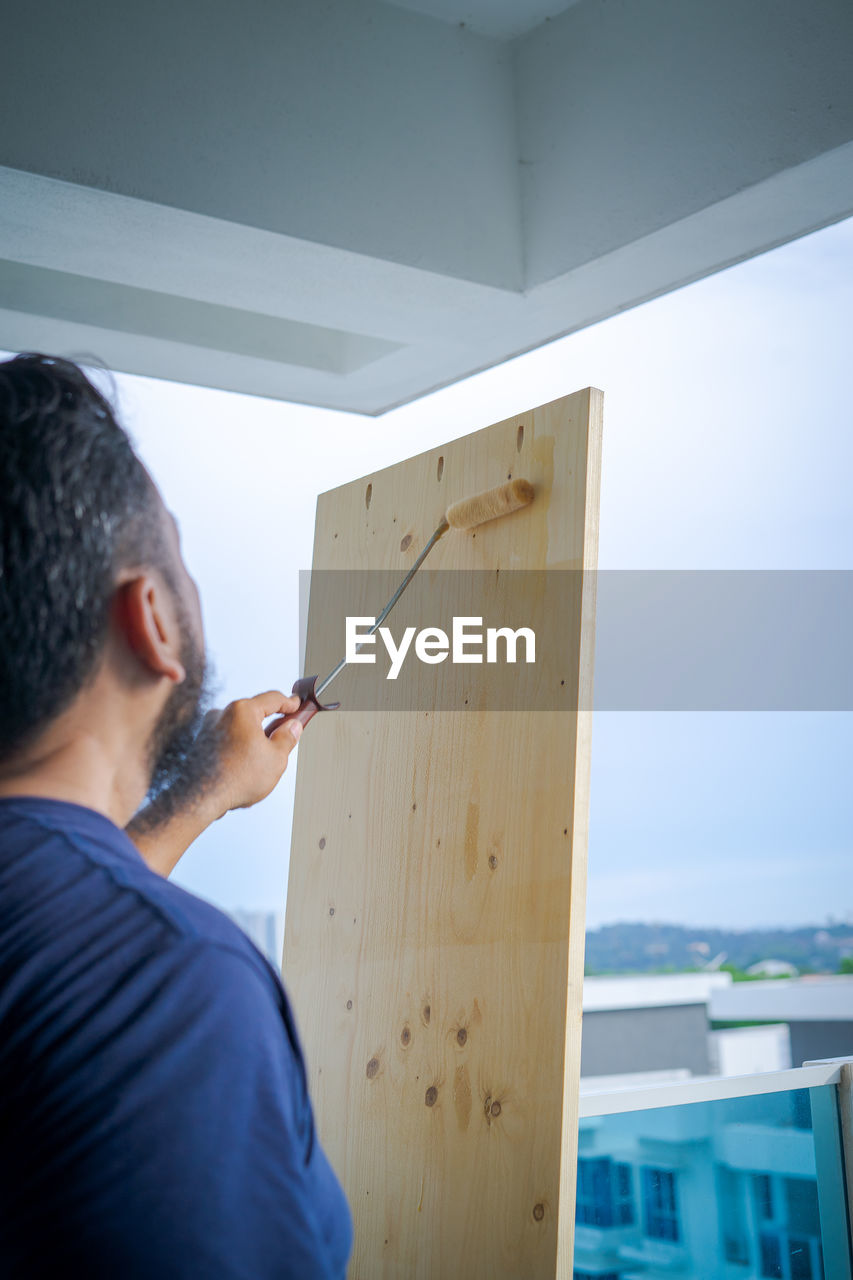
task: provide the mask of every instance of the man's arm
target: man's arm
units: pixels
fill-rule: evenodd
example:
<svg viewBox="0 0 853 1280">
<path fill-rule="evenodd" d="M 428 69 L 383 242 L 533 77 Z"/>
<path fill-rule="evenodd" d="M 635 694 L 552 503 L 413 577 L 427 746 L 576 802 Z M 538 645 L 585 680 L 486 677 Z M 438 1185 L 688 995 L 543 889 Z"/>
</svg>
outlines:
<svg viewBox="0 0 853 1280">
<path fill-rule="evenodd" d="M 208 786 L 198 795 L 182 796 L 179 783 L 136 814 L 126 829 L 143 858 L 153 870 L 167 877 L 191 843 L 212 823 L 232 809 L 251 806 L 268 795 L 284 773 L 289 756 L 303 729 L 298 720 L 279 721 L 268 734 L 262 724 L 268 717 L 295 712 L 300 699 L 274 690 L 251 698 L 232 702 L 222 711 L 210 712 L 201 731 L 203 735 L 215 735 L 218 766 Z"/>
</svg>

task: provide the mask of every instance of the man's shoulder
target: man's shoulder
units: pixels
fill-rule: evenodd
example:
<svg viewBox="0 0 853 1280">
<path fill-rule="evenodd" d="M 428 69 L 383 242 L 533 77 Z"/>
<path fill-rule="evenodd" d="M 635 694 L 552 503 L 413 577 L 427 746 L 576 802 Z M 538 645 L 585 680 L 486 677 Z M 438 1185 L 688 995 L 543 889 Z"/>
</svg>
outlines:
<svg viewBox="0 0 853 1280">
<path fill-rule="evenodd" d="M 123 1051 L 148 1059 L 154 1043 L 171 1043 L 172 1032 L 193 1022 L 199 1036 L 205 1027 L 222 1047 L 230 1039 L 279 1044 L 284 1030 L 301 1073 L 301 1049 L 291 1009 L 278 974 L 245 933 L 223 912 L 151 870 L 123 831 L 102 815 L 68 804 L 18 801 L 0 804 L 0 971 L 11 976 L 0 987 L 0 1025 L 40 1025 L 44 1008 L 53 1010 L 42 1039 L 51 1050 L 73 1020 L 75 1044 L 95 1036 L 104 1052 L 120 1059 Z"/>
<path fill-rule="evenodd" d="M 152 871 L 143 862 L 134 875 L 134 887 L 150 909 L 157 912 L 168 921 L 171 929 L 180 938 L 193 941 L 218 953 L 226 964 L 228 956 L 235 956 L 245 961 L 266 979 L 277 977 L 271 965 L 243 930 L 223 911 L 178 885 Z"/>
<path fill-rule="evenodd" d="M 224 912 L 149 869 L 126 833 L 103 815 L 70 803 L 23 798 L 0 802 L 0 877 L 7 903 L 14 899 L 29 917 L 80 917 L 87 913 L 96 913 L 103 926 L 110 917 L 122 922 L 125 933 L 140 930 L 157 934 L 158 949 L 190 943 L 217 956 L 226 967 L 232 959 L 252 968 L 265 985 L 279 985 L 276 972 L 243 931 Z"/>
</svg>

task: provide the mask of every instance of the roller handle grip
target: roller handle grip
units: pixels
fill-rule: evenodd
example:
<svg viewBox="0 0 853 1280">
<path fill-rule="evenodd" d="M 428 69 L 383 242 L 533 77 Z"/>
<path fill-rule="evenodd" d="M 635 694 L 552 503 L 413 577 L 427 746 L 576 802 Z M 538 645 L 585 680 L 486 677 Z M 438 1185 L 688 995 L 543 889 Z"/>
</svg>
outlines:
<svg viewBox="0 0 853 1280">
<path fill-rule="evenodd" d="M 296 680 L 292 688 L 292 694 L 300 698 L 300 707 L 294 712 L 280 717 L 266 727 L 265 733 L 269 736 L 284 723 L 293 719 L 298 719 L 304 728 L 317 712 L 334 710 L 340 707 L 340 702 L 323 704 L 316 697 L 315 688 L 318 677 L 315 675 L 302 677 Z"/>
</svg>

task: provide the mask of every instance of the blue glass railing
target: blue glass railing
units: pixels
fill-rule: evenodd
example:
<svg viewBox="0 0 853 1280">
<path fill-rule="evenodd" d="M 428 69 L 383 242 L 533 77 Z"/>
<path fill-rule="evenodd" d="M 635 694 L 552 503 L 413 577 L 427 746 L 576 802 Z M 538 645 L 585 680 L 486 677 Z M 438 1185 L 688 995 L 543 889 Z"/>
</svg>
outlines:
<svg viewBox="0 0 853 1280">
<path fill-rule="evenodd" d="M 836 1063 L 747 1077 L 686 1081 L 621 1092 L 581 1095 L 574 1263 L 574 1280 L 664 1280 L 851 1280 L 851 1256 L 838 1092 L 841 1069 Z"/>
</svg>

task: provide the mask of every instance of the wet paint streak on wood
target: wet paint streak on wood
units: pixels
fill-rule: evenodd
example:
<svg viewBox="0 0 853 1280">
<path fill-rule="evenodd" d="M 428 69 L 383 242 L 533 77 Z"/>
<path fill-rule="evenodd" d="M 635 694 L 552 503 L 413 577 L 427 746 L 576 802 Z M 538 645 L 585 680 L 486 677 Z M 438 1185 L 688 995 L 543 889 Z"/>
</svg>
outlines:
<svg viewBox="0 0 853 1280">
<path fill-rule="evenodd" d="M 591 716 L 562 711 L 419 712 L 347 712 L 316 717 L 300 743 L 286 919 L 284 974 L 303 1038 L 321 1140 L 345 1187 L 355 1218 L 352 1280 L 405 1277 L 409 1280 L 570 1280 L 572 1265 Z M 435 549 L 435 567 L 462 569 L 596 569 L 602 406 L 601 392 L 585 389 L 320 496 L 318 503 L 314 568 L 406 570 L 449 503 L 494 486 L 512 473 L 537 486 L 533 506 L 471 534 L 448 534 Z M 587 707 L 592 683 L 595 573 L 585 572 L 576 634 L 567 637 L 567 676 Z M 308 654 L 322 647 L 309 615 Z"/>
</svg>

